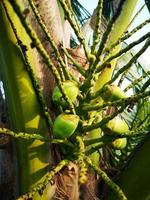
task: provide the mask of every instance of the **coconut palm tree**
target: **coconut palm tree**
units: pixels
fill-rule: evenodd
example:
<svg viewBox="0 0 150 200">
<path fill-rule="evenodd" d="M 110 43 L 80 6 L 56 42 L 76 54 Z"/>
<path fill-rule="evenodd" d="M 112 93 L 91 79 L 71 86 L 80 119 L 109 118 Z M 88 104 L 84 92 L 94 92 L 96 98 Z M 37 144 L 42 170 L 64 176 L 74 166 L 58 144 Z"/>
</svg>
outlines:
<svg viewBox="0 0 150 200">
<path fill-rule="evenodd" d="M 7 101 L 10 129 L 1 128 L 0 133 L 14 137 L 13 141 L 17 156 L 18 190 L 16 198 L 23 199 L 97 199 L 135 199 L 146 200 L 149 196 L 149 178 L 150 171 L 148 165 L 150 161 L 148 154 L 149 150 L 149 71 L 144 71 L 137 60 L 148 47 L 150 34 L 145 34 L 139 39 L 127 45 L 121 46 L 123 42 L 147 24 L 150 20 L 144 22 L 130 32 L 127 32 L 137 0 L 130 1 L 124 0 L 112 2 L 115 6 L 110 16 L 106 15 L 107 3 L 99 0 L 97 8 L 91 17 L 85 12 L 88 19 L 84 25 L 82 15 L 75 15 L 84 8 L 76 1 L 52 0 L 32 1 L 2 0 L 0 4 L 0 26 L 0 69 Z M 137 53 L 129 52 L 135 46 L 144 41 L 146 42 Z M 74 31 L 76 36 L 75 41 L 76 45 L 72 49 L 70 42 Z M 127 88 L 122 88 L 122 81 L 129 79 Z M 126 97 L 126 92 L 132 87 L 132 94 Z M 92 43 L 88 41 L 93 30 L 93 36 Z M 141 71 L 137 74 L 139 67 Z"/>
</svg>

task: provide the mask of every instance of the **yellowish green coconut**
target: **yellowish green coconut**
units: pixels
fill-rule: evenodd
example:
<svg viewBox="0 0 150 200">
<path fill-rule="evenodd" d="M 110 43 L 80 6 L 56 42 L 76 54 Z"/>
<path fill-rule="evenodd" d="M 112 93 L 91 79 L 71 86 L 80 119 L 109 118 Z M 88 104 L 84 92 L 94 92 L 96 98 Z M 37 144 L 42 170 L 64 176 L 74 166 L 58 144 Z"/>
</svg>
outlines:
<svg viewBox="0 0 150 200">
<path fill-rule="evenodd" d="M 120 149 L 120 150 L 125 148 L 127 144 L 127 139 L 125 138 L 120 138 L 115 140 L 111 143 L 111 146 L 116 149 Z"/>
<path fill-rule="evenodd" d="M 101 98 L 102 96 L 103 100 L 108 101 L 113 101 L 118 100 L 123 98 L 127 98 L 126 97 L 125 93 L 117 86 L 115 85 L 106 85 L 105 87 L 104 85 L 103 91 L 101 95 Z"/>
<path fill-rule="evenodd" d="M 53 133 L 55 138 L 64 139 L 70 137 L 75 131 L 78 125 L 79 120 L 79 116 L 77 115 L 71 114 L 67 114 L 63 113 L 61 114 L 56 118 L 54 122 Z"/>
<path fill-rule="evenodd" d="M 121 118 L 117 116 L 117 117 L 114 118 L 107 123 L 103 129 L 107 132 L 110 133 L 118 134 L 122 134 L 128 132 L 129 130 L 128 124 L 122 119 Z"/>
<path fill-rule="evenodd" d="M 65 92 L 69 99 L 73 102 L 75 102 L 76 99 L 79 93 L 79 89 L 77 85 L 74 81 L 70 81 L 68 80 L 64 82 L 63 81 L 62 86 Z M 61 92 L 59 88 L 58 87 L 57 85 L 54 89 L 52 96 L 52 99 L 55 104 L 56 105 L 67 106 L 67 103 L 63 97 Z"/>
</svg>

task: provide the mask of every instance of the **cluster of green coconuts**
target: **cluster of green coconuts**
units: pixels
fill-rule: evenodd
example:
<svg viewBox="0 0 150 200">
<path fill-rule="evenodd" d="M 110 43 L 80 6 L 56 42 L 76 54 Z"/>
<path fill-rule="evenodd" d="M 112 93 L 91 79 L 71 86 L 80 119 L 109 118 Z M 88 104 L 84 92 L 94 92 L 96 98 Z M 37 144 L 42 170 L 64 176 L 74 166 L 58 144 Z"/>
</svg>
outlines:
<svg viewBox="0 0 150 200">
<path fill-rule="evenodd" d="M 66 113 L 67 112 L 64 112 L 57 116 L 57 117 L 54 122 L 53 131 L 54 138 L 63 139 L 69 138 L 74 133 L 78 126 L 79 120 L 80 119 L 78 115 Z M 122 134 L 129 131 L 129 128 L 127 124 L 124 120 L 117 116 L 108 122 L 103 129 L 106 133 L 111 134 Z M 124 92 L 118 87 L 114 85 L 108 85 L 104 86 L 103 91 L 101 96 L 104 101 L 113 101 L 121 99 L 126 97 Z M 63 88 L 68 97 L 71 101 L 74 104 L 77 99 L 77 97 L 79 93 L 79 89 L 77 85 L 74 81 L 70 81 L 68 80 L 64 82 L 63 81 L 62 86 Z M 61 92 L 57 85 L 53 90 L 52 99 L 52 100 L 56 106 L 62 106 L 65 110 L 67 107 L 67 103 L 63 97 Z M 116 149 L 124 149 L 127 143 L 127 139 L 125 138 L 118 138 L 120 139 L 115 139 L 111 144 L 112 147 Z"/>
</svg>

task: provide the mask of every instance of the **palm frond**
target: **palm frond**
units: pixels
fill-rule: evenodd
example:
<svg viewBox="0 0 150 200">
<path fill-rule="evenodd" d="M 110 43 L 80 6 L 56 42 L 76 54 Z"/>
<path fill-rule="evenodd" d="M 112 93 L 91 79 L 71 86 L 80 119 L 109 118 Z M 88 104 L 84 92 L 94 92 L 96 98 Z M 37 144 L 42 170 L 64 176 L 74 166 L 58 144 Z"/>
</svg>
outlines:
<svg viewBox="0 0 150 200">
<path fill-rule="evenodd" d="M 74 12 L 76 15 L 78 19 L 82 26 L 84 24 L 86 20 L 90 18 L 91 14 L 80 4 L 78 0 L 71 0 L 72 7 Z"/>
<path fill-rule="evenodd" d="M 120 1 L 121 0 L 106 0 L 105 2 L 104 0 L 103 7 L 103 14 L 108 21 L 114 14 L 117 8 Z"/>
<path fill-rule="evenodd" d="M 146 4 L 149 11 L 150 13 L 150 0 L 145 0 L 145 4 Z"/>
</svg>

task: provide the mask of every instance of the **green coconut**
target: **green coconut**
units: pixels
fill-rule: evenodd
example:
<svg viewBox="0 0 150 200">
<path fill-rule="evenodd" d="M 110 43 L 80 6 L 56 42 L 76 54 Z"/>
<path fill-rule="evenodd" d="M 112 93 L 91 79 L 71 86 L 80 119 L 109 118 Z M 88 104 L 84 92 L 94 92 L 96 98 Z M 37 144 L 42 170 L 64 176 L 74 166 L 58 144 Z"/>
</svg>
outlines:
<svg viewBox="0 0 150 200">
<path fill-rule="evenodd" d="M 103 126 L 104 131 L 109 132 L 107 133 L 121 134 L 125 133 L 129 131 L 129 129 L 128 125 L 124 120 L 117 116 L 117 117 L 114 118 L 108 122 L 105 126 L 104 128 Z"/>
<path fill-rule="evenodd" d="M 111 143 L 111 146 L 116 149 L 120 149 L 120 150 L 125 148 L 127 144 L 127 139 L 125 138 L 120 138 L 115 140 Z"/>
<path fill-rule="evenodd" d="M 123 98 L 127 98 L 126 97 L 125 93 L 117 86 L 115 85 L 105 85 L 103 89 L 103 91 L 101 95 L 102 99 L 105 101 L 113 101 L 118 100 Z"/>
<path fill-rule="evenodd" d="M 71 114 L 67 114 L 63 113 L 61 114 L 55 119 L 53 129 L 53 133 L 55 138 L 64 139 L 70 137 L 75 131 L 78 125 L 79 121 L 79 116 L 77 115 Z"/>
<path fill-rule="evenodd" d="M 68 80 L 64 82 L 63 81 L 62 86 L 63 88 L 68 97 L 71 101 L 71 102 L 75 102 L 76 99 L 79 93 L 79 89 L 77 85 L 74 81 L 70 81 Z M 53 91 L 52 98 L 53 101 L 55 105 L 60 105 L 64 107 L 68 106 L 67 105 L 67 103 L 63 97 L 61 92 L 59 88 L 57 87 L 59 86 L 56 86 Z"/>
</svg>

